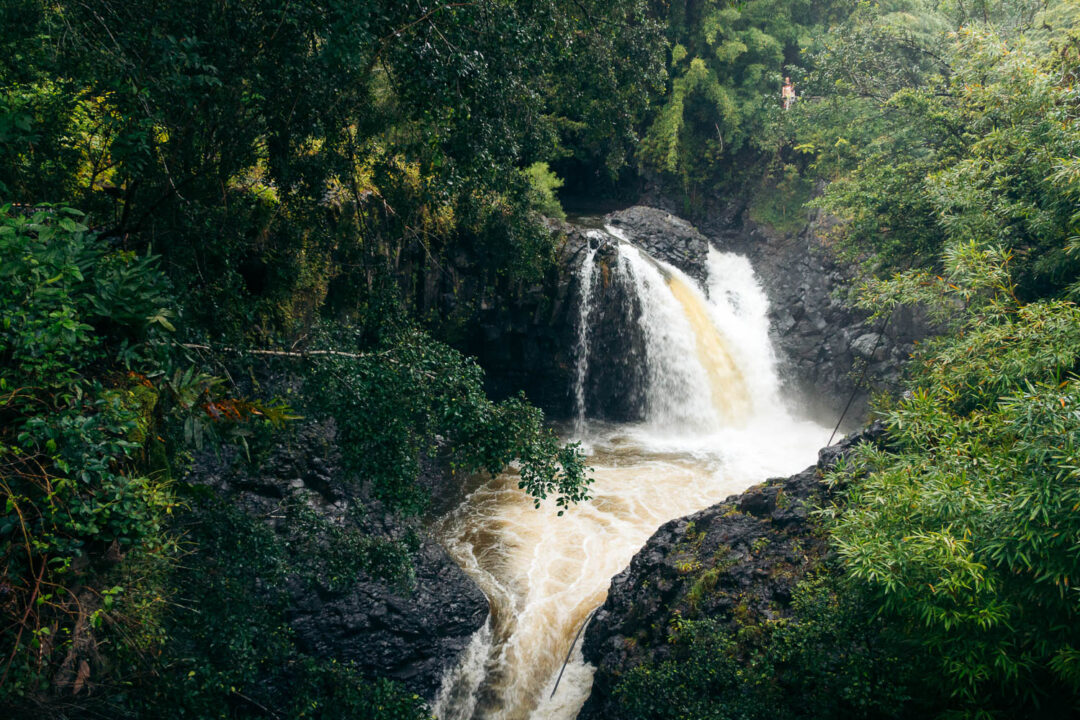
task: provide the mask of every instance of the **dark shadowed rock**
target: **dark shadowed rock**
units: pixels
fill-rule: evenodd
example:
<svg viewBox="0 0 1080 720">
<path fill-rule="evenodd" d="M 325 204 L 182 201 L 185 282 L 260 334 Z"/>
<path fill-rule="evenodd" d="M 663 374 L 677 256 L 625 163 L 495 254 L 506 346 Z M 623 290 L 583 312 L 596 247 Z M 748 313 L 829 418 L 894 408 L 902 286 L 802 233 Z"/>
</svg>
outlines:
<svg viewBox="0 0 1080 720">
<path fill-rule="evenodd" d="M 290 614 L 290 622 L 301 648 L 316 656 L 356 662 L 370 674 L 399 680 L 428 700 L 435 699 L 445 670 L 455 665 L 473 635 L 485 623 L 489 609 L 487 600 L 475 585 L 437 544 L 425 539 L 416 556 L 416 586 L 412 590 L 370 580 L 360 581 L 343 593 L 307 592 L 302 584 L 297 584 L 294 594 L 296 604 Z"/>
<path fill-rule="evenodd" d="M 638 421 L 644 418 L 647 381 L 647 363 L 645 338 L 640 323 L 642 309 L 639 299 L 625 274 L 613 272 L 619 260 L 618 248 L 614 243 L 602 241 L 594 257 L 594 273 L 588 323 L 589 367 L 585 387 L 585 400 L 589 417 L 618 422 Z"/>
<path fill-rule="evenodd" d="M 582 720 L 618 718 L 611 694 L 622 676 L 641 662 L 658 663 L 669 656 L 668 632 L 673 618 L 711 618 L 734 628 L 788 615 L 796 584 L 825 557 L 828 550 L 823 532 L 809 516 L 809 507 L 829 493 L 821 473 L 859 442 L 876 441 L 884 430 L 879 423 L 820 452 L 818 464 L 788 478 L 770 480 L 697 513 L 671 521 L 660 528 L 632 560 L 629 566 L 612 580 L 607 599 L 585 631 L 583 650 L 586 660 L 597 666 L 591 695 L 578 717 Z"/>
<path fill-rule="evenodd" d="M 399 584 L 361 574 L 354 582 L 328 584 L 295 574 L 285 579 L 289 598 L 287 618 L 300 649 L 314 656 L 355 663 L 366 675 L 399 679 L 413 691 L 430 700 L 437 694 L 445 668 L 455 665 L 473 635 L 485 623 L 489 609 L 487 598 L 429 535 L 418 520 L 401 518 L 387 512 L 355 483 L 346 482 L 340 467 L 334 422 L 307 422 L 290 438 L 277 442 L 267 459 L 253 467 L 242 460 L 236 448 L 227 448 L 219 455 L 208 453 L 198 458 L 187 481 L 210 486 L 247 513 L 264 520 L 279 533 L 290 533 L 282 508 L 286 501 L 305 503 L 327 527 L 356 528 L 370 536 L 419 544 L 414 558 L 415 582 Z M 426 459 L 420 482 L 432 492 L 435 501 L 454 492 L 438 462 Z M 291 558 L 292 566 L 302 568 L 319 560 L 315 556 Z M 326 545 L 321 536 L 315 539 L 316 554 Z"/>
<path fill-rule="evenodd" d="M 570 417 L 573 409 L 572 385 L 575 365 L 575 343 L 580 291 L 577 273 L 587 251 L 589 241 L 585 229 L 552 220 L 551 226 L 558 246 L 556 262 L 544 279 L 535 285 L 504 289 L 505 302 L 482 306 L 459 347 L 467 354 L 475 356 L 485 371 L 485 386 L 491 396 L 501 398 L 524 392 L 528 399 L 556 418 Z"/>
<path fill-rule="evenodd" d="M 613 270 L 619 259 L 616 246 L 583 228 L 564 223 L 551 224 L 558 237 L 557 269 L 540 285 L 519 290 L 507 305 L 482 311 L 466 351 L 476 355 L 486 373 L 488 390 L 496 397 L 504 397 L 520 391 L 554 418 L 569 418 L 574 412 L 573 392 L 578 356 L 578 324 L 582 299 L 581 270 L 591 248 L 596 251 L 593 257 L 593 296 L 587 320 L 591 361 L 585 392 L 590 416 L 615 421 L 634 421 L 643 418 L 645 378 L 644 338 L 638 323 L 641 310 L 633 291 Z"/>
</svg>

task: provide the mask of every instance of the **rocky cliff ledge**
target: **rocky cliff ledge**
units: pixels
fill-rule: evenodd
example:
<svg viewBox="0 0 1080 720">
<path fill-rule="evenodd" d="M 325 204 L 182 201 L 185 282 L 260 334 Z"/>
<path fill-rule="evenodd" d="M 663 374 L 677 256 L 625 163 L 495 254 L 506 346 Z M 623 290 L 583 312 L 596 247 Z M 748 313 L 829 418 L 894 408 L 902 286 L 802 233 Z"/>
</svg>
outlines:
<svg viewBox="0 0 1080 720">
<path fill-rule="evenodd" d="M 703 285 L 707 284 L 708 277 L 707 262 L 709 242 L 701 232 L 687 221 L 661 209 L 644 206 L 634 206 L 627 209 L 611 213 L 605 218 L 611 226 L 628 234 L 634 243 L 654 257 L 672 264 Z"/>
<path fill-rule="evenodd" d="M 389 514 L 356 483 L 346 482 L 340 467 L 333 422 L 306 422 L 289 437 L 278 440 L 262 463 L 248 464 L 236 448 L 227 448 L 219 455 L 207 453 L 199 458 L 187 480 L 212 488 L 230 503 L 271 526 L 292 551 L 289 576 L 285 578 L 289 623 L 299 649 L 313 656 L 355 663 L 366 675 L 395 678 L 426 699 L 435 699 L 445 668 L 455 665 L 475 632 L 485 623 L 490 608 L 484 595 L 417 521 Z M 322 572 L 330 554 L 342 552 L 341 539 L 351 530 L 361 531 L 357 537 L 396 541 L 412 549 L 413 578 L 387 580 L 360 572 Z M 438 463 L 427 461 L 421 480 L 438 496 L 445 479 Z"/>
<path fill-rule="evenodd" d="M 585 659 L 597 666 L 592 692 L 578 720 L 619 717 L 611 695 L 623 674 L 643 662 L 660 663 L 670 652 L 668 633 L 674 619 L 710 618 L 734 628 L 789 615 L 795 585 L 812 569 L 820 564 L 828 552 L 825 536 L 809 514 L 810 507 L 829 494 L 821 474 L 858 443 L 875 441 L 883 434 L 880 424 L 820 451 L 818 464 L 786 479 L 772 479 L 714 506 L 663 525 L 633 559 L 628 567 L 613 579 L 607 599 L 586 630 L 583 648 Z"/>
</svg>

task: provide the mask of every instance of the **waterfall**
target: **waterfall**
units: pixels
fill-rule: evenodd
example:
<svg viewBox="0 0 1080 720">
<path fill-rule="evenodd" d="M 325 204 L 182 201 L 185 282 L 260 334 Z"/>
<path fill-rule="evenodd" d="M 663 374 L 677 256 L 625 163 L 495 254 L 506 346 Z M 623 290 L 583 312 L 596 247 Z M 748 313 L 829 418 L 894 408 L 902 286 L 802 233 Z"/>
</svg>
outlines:
<svg viewBox="0 0 1080 720">
<path fill-rule="evenodd" d="M 572 641 L 589 614 L 605 599 L 609 582 L 662 523 L 704 508 L 771 476 L 793 474 L 812 462 L 829 429 L 793 418 L 782 404 L 768 332 L 768 302 L 746 258 L 710 249 L 707 259 L 708 278 L 703 287 L 678 269 L 639 250 L 631 239 L 609 228 L 604 241 L 617 247 L 617 263 L 607 262 L 612 282 L 596 286 L 597 249 L 586 250 L 578 275 L 581 304 L 577 315 L 573 437 L 582 441 L 593 473 L 592 499 L 567 510 L 560 518 L 552 499 L 537 508 L 518 487 L 518 474 L 513 468 L 495 478 L 476 478 L 463 502 L 438 522 L 435 530 L 443 545 L 484 591 L 492 606 L 488 625 L 475 636 L 458 667 L 447 675 L 434 709 L 441 720 L 571 720 L 589 694 L 593 671 Z M 618 424 L 590 422 L 587 404 L 589 375 L 606 361 L 591 345 L 590 318 L 609 287 L 632 292 L 641 315 L 621 331 L 640 333 L 644 346 L 644 421 Z M 555 695 L 550 697 L 560 668 L 569 651 L 571 660 Z"/>
<path fill-rule="evenodd" d="M 675 267 L 652 258 L 625 242 L 621 247 L 618 271 L 626 273 L 635 288 L 642 307 L 641 327 L 646 340 L 648 380 L 646 417 L 651 425 L 671 432 L 713 430 L 744 421 L 750 411 L 751 401 L 740 370 L 732 359 L 727 342 L 712 319 L 707 300 L 696 283 Z"/>
<path fill-rule="evenodd" d="M 765 412 L 782 414 L 776 356 L 769 336 L 768 299 L 747 257 L 733 253 L 722 252 L 710 247 L 708 251 L 708 309 L 715 327 L 723 338 L 738 338 L 738 343 L 729 348 L 740 370 L 744 384 L 751 394 L 759 415 Z"/>
<path fill-rule="evenodd" d="M 594 263 L 597 249 L 589 245 L 578 273 L 580 296 L 577 323 L 577 337 L 574 394 L 575 436 L 580 436 L 584 433 L 586 413 L 585 402 L 585 386 L 588 370 L 588 358 L 589 354 L 588 337 L 589 324 L 588 319 L 591 307 L 593 279 L 596 269 Z M 600 240 L 603 236 L 597 231 L 591 231 L 586 235 L 592 240 Z"/>
</svg>

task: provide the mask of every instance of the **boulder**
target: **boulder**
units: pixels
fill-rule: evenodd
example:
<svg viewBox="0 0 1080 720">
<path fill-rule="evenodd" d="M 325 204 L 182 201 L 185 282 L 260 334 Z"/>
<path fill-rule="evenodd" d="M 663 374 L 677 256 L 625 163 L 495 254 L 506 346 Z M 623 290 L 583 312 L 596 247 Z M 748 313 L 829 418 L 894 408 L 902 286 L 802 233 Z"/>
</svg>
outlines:
<svg viewBox="0 0 1080 720">
<path fill-rule="evenodd" d="M 687 221 L 663 210 L 639 205 L 609 214 L 606 218 L 607 223 L 625 233 L 633 243 L 654 257 L 674 265 L 704 286 L 708 279 L 707 260 L 709 243 L 706 237 Z"/>
<path fill-rule="evenodd" d="M 883 426 L 877 424 L 820 452 L 818 463 L 788 478 L 772 479 L 697 513 L 668 522 L 655 533 L 621 573 L 612 580 L 607 599 L 587 627 L 583 644 L 584 658 L 597 667 L 591 693 L 578 720 L 619 717 L 611 694 L 622 676 L 637 664 L 662 662 L 669 654 L 668 630 L 675 619 L 710 618 L 735 628 L 788 615 L 796 584 L 812 569 L 819 565 L 828 552 L 826 539 L 808 509 L 831 492 L 822 480 L 822 473 L 860 442 L 875 442 L 883 435 Z"/>
</svg>

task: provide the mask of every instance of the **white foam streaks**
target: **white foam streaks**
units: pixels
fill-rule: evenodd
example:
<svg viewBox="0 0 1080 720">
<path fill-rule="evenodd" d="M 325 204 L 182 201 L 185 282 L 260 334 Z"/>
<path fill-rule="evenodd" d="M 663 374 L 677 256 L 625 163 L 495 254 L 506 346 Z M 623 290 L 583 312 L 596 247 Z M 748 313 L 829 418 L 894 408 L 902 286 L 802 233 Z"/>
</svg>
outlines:
<svg viewBox="0 0 1080 720">
<path fill-rule="evenodd" d="M 588 247 L 578 274 L 580 297 L 577 325 L 577 336 L 575 378 L 574 392 L 575 434 L 583 434 L 586 414 L 585 401 L 585 383 L 587 378 L 589 353 L 588 336 L 589 325 L 588 320 L 592 293 L 593 279 L 596 269 L 594 263 L 596 249 Z M 588 234 L 591 240 L 594 233 L 599 234 L 596 230 Z"/>
</svg>

